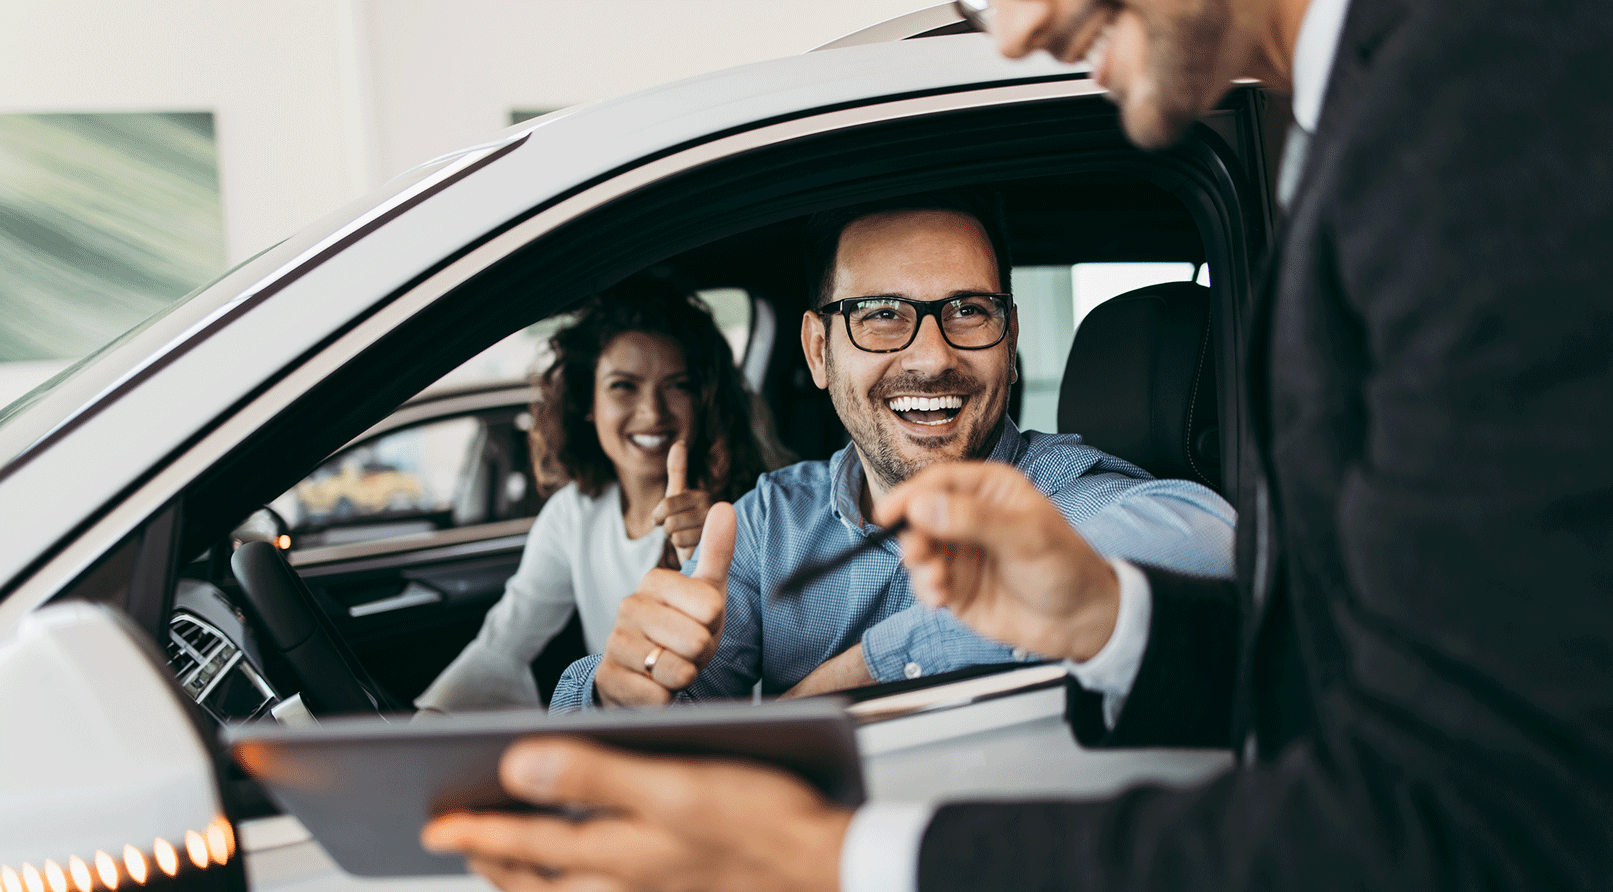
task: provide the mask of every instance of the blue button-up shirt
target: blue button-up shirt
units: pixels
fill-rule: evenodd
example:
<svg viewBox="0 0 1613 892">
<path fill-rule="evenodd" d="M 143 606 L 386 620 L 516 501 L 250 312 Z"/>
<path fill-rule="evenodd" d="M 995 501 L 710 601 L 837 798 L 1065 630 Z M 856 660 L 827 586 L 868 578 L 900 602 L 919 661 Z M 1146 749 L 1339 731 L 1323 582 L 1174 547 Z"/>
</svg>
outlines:
<svg viewBox="0 0 1613 892">
<path fill-rule="evenodd" d="M 1027 657 L 1000 643 L 980 637 L 945 610 L 930 610 L 914 599 L 896 540 L 888 540 L 793 595 L 778 596 L 779 584 L 802 564 L 846 549 L 880 529 L 864 520 L 859 507 L 865 475 L 855 449 L 848 445 L 827 461 L 804 462 L 761 476 L 755 489 L 736 502 L 737 539 L 729 576 L 723 636 L 714 658 L 679 699 L 703 700 L 746 697 L 759 680 L 764 696 L 784 693 L 824 662 L 860 642 L 871 677 L 883 682 Z M 1224 499 L 1199 484 L 1181 480 L 1156 480 L 1137 467 L 1083 443 L 1079 435 L 1021 432 L 1008 419 L 989 459 L 1016 465 L 1100 554 L 1195 575 L 1230 578 L 1236 513 Z M 550 710 L 568 712 L 593 706 L 593 675 L 600 658 L 595 654 L 569 666 L 557 686 Z"/>
</svg>

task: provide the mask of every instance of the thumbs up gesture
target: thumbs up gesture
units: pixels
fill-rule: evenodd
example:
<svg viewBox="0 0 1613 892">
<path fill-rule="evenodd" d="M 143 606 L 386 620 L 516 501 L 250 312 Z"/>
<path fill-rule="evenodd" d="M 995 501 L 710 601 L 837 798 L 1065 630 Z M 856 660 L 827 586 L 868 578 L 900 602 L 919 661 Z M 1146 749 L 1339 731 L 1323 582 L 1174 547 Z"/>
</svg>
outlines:
<svg viewBox="0 0 1613 892">
<path fill-rule="evenodd" d="M 654 510 L 651 520 L 662 528 L 673 545 L 680 561 L 688 561 L 701 539 L 701 532 L 712 504 L 710 495 L 701 489 L 688 489 L 687 458 L 687 444 L 681 440 L 672 444 L 667 455 L 667 486 L 665 496 Z"/>
<path fill-rule="evenodd" d="M 736 536 L 736 516 L 730 504 L 720 502 L 710 510 L 704 534 L 709 541 L 690 577 L 658 567 L 649 571 L 634 592 L 622 601 L 595 676 L 595 692 L 601 704 L 608 706 L 657 706 L 669 703 L 674 693 L 690 685 L 712 658 L 721 639 L 726 602 L 726 584 Z"/>
</svg>

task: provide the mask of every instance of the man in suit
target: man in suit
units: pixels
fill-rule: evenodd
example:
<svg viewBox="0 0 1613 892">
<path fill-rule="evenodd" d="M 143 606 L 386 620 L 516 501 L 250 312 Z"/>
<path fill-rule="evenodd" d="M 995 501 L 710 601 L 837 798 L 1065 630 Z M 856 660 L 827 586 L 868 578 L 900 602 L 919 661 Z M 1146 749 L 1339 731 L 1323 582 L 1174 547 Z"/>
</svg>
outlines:
<svg viewBox="0 0 1613 892">
<path fill-rule="evenodd" d="M 778 775 L 727 766 L 634 759 L 558 742 L 513 747 L 503 765 L 508 786 L 536 800 L 582 801 L 622 809 L 612 821 L 563 829 L 557 822 L 459 819 L 430 827 L 427 842 L 460 849 L 505 888 L 526 888 L 516 862 L 560 869 L 565 882 L 641 881 L 646 887 L 859 888 L 1510 888 L 1601 889 L 1613 884 L 1613 460 L 1613 249 L 1613 6 L 1594 0 L 1526 4 L 1470 0 L 999 0 L 998 41 L 1013 56 L 1043 47 L 1066 60 L 1088 55 L 1139 144 L 1162 145 L 1216 101 L 1229 75 L 1251 73 L 1294 86 L 1298 134 L 1289 144 L 1288 221 L 1250 335 L 1238 585 L 1197 582 L 1141 566 L 1110 571 L 1019 478 L 976 464 L 931 468 L 889 494 L 875 520 L 909 519 L 904 549 L 916 593 L 990 635 L 1080 662 L 1110 661 L 1115 683 L 1072 697 L 1077 735 L 1091 744 L 1227 744 L 1245 755 L 1242 767 L 1197 790 L 1142 789 L 1102 802 L 947 805 L 934 813 L 873 806 L 854 816 L 833 810 Z"/>
</svg>

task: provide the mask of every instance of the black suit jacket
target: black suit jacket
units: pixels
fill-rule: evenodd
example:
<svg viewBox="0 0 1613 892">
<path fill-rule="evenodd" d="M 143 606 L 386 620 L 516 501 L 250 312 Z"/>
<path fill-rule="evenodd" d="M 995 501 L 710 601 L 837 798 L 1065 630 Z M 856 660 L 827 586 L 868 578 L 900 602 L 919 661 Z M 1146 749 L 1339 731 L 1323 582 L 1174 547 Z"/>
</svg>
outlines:
<svg viewBox="0 0 1613 892">
<path fill-rule="evenodd" d="M 1236 588 L 1154 572 L 1151 639 L 1134 689 L 1114 730 L 1104 729 L 1092 695 L 1072 697 L 1072 722 L 1087 745 L 1253 745 L 1254 759 L 1205 787 L 1187 791 L 1138 789 L 1109 802 L 946 806 L 927 829 L 920 860 L 920 889 L 1613 889 L 1613 60 L 1613 4 L 1605 1 L 1353 0 L 1271 287 L 1256 313 L 1249 383 L 1256 485 L 1240 496 L 1240 580 Z"/>
</svg>

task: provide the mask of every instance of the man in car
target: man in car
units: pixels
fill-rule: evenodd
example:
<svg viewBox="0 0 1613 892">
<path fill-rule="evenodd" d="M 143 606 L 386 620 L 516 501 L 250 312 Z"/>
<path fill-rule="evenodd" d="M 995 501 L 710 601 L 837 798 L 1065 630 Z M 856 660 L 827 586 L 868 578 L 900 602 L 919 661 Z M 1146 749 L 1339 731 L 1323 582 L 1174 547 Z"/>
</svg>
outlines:
<svg viewBox="0 0 1613 892">
<path fill-rule="evenodd" d="M 819 214 L 809 223 L 808 262 L 816 308 L 803 315 L 800 337 L 817 386 L 827 389 L 852 442 L 828 461 L 804 462 L 768 475 L 737 504 L 737 541 L 728 573 L 710 573 L 714 556 L 696 556 L 717 586 L 654 570 L 621 606 L 605 652 L 572 665 L 557 686 L 551 709 L 665 704 L 676 695 L 696 700 L 745 697 L 760 680 L 763 696 L 798 695 L 934 674 L 966 666 L 1028 659 L 1027 651 L 982 638 L 947 615 L 915 604 L 895 543 L 884 541 L 796 592 L 783 589 L 784 579 L 804 564 L 838 553 L 880 532 L 868 519 L 873 502 L 923 466 L 976 457 L 1015 466 L 1053 499 L 1065 516 L 1100 552 L 1212 578 L 1230 576 L 1233 514 L 1226 502 L 1203 486 L 1181 480 L 1159 480 L 1068 435 L 1021 433 L 1006 415 L 1014 365 L 1017 319 L 1010 294 L 1007 235 L 995 194 L 958 191 L 890 199 Z"/>
<path fill-rule="evenodd" d="M 525 741 L 505 755 L 505 785 L 532 802 L 585 802 L 612 817 L 580 828 L 542 819 L 457 818 L 429 828 L 428 843 L 473 854 L 472 863 L 506 889 L 523 888 L 518 872 L 536 864 L 574 884 L 616 882 L 637 888 L 914 889 L 1606 889 L 1613 874 L 1613 468 L 1605 446 L 1613 434 L 1613 316 L 1606 297 L 1613 278 L 1613 63 L 1613 6 L 1600 2 L 1517 3 L 1482 0 L 1000 0 L 999 42 L 1013 56 L 1042 47 L 1067 60 L 1091 53 L 1095 78 L 1112 89 L 1128 133 L 1144 144 L 1166 144 L 1218 100 L 1232 74 L 1252 73 L 1292 87 L 1299 135 L 1289 142 L 1289 220 L 1270 287 L 1259 300 L 1248 384 L 1259 485 L 1249 487 L 1239 587 L 1207 585 L 1150 568 L 1128 600 L 1153 616 L 1143 636 L 1123 633 L 1127 583 L 1076 539 L 1044 497 L 983 464 L 927 468 L 881 507 L 880 520 L 909 519 L 908 554 L 921 590 L 990 633 L 1026 643 L 1055 630 L 1045 648 L 1077 660 L 1118 647 L 1134 649 L 1119 715 L 1077 730 L 1119 742 L 1222 740 L 1246 751 L 1245 766 L 1195 790 L 1138 789 L 1112 801 L 969 804 L 895 812 L 880 803 L 851 817 L 777 773 L 729 764 L 637 758 L 555 741 Z"/>
</svg>

